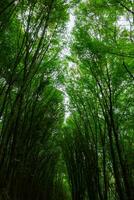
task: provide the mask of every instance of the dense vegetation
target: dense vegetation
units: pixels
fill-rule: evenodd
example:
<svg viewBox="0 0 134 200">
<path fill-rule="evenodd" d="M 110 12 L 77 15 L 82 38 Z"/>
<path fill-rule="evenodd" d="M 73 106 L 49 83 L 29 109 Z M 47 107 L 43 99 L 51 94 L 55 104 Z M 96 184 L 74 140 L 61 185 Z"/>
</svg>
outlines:
<svg viewBox="0 0 134 200">
<path fill-rule="evenodd" d="M 5 0 L 0 2 L 0 125 L 0 200 L 122 200 L 133 200 L 134 196 L 134 111 L 134 4 L 133 0 L 20 0 Z M 70 12 L 75 16 L 75 24 L 70 36 L 67 35 Z"/>
</svg>

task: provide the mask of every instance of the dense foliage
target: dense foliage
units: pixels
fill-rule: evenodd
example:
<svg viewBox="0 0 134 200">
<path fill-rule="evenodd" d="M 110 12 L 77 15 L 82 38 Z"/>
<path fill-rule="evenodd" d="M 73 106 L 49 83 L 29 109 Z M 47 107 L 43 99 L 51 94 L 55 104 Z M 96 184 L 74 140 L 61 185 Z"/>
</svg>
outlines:
<svg viewBox="0 0 134 200">
<path fill-rule="evenodd" d="M 134 16 L 134 4 L 133 0 L 67 0 L 5 0 L 0 2 L 0 44 L 1 48 L 0 55 L 0 200 L 89 200 L 133 200 L 134 196 L 134 120 Z M 67 33 L 70 12 L 75 16 L 75 24 L 71 33 L 71 40 Z"/>
</svg>

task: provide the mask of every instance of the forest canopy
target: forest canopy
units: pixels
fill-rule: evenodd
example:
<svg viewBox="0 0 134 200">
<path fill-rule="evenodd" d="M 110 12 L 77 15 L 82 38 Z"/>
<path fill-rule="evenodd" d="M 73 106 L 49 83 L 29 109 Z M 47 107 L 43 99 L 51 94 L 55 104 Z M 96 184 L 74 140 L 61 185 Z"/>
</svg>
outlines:
<svg viewBox="0 0 134 200">
<path fill-rule="evenodd" d="M 0 128 L 0 200 L 134 200 L 134 195 L 134 0 L 4 0 L 0 0 L 0 7 Z"/>
</svg>

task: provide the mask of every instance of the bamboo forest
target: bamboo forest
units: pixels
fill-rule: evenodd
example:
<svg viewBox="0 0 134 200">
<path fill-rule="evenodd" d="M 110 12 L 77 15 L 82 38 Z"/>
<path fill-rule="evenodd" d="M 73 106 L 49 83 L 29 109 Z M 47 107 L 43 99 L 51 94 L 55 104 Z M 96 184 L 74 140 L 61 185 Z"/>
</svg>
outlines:
<svg viewBox="0 0 134 200">
<path fill-rule="evenodd" d="M 0 0 L 0 200 L 134 200 L 134 0 Z"/>
</svg>

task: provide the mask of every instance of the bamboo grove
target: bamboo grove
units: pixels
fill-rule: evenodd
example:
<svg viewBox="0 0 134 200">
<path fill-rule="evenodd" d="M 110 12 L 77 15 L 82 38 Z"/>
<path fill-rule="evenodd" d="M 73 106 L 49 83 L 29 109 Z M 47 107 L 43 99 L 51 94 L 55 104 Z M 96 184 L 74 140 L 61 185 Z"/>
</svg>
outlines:
<svg viewBox="0 0 134 200">
<path fill-rule="evenodd" d="M 0 200 L 115 200 L 134 200 L 134 100 L 134 0 L 128 0 L 9 0 L 0 0 L 0 7 L 0 120 Z M 75 20 L 70 36 L 68 36 L 68 23 L 71 27 L 70 16 L 72 12 Z"/>
</svg>

